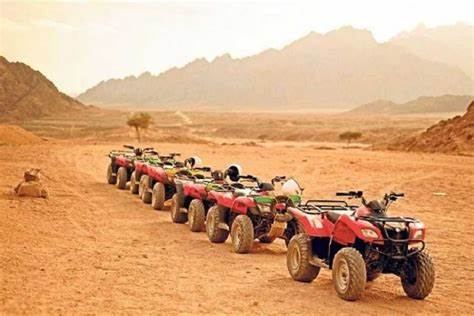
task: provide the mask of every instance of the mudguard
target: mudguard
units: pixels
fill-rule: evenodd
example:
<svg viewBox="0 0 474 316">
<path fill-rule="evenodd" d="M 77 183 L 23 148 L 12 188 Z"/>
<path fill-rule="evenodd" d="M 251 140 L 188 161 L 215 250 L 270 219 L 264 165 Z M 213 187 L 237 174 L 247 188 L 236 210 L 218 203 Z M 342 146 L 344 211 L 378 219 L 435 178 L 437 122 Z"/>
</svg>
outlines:
<svg viewBox="0 0 474 316">
<path fill-rule="evenodd" d="M 122 156 L 118 156 L 120 157 L 116 157 L 115 160 L 116 165 L 121 166 L 119 167 L 124 167 L 128 168 L 130 164 L 131 163 L 129 159 Z"/>
<path fill-rule="evenodd" d="M 378 228 L 373 225 L 369 222 L 364 220 L 355 220 L 346 215 L 342 215 L 338 220 L 335 225 L 332 233 L 333 237 L 333 240 L 343 245 L 353 244 L 357 238 L 358 238 L 368 243 L 383 243 L 383 239 L 382 234 Z M 362 233 L 361 229 L 369 229 L 377 233 L 377 237 L 370 237 L 366 236 Z"/>
<path fill-rule="evenodd" d="M 214 191 L 210 191 L 208 197 L 212 197 L 215 200 L 218 205 L 228 208 L 232 208 L 234 201 L 234 196 L 232 192 L 230 191 L 220 192 Z"/>
<path fill-rule="evenodd" d="M 185 196 L 189 196 L 193 198 L 203 200 L 201 199 L 206 199 L 207 195 L 206 186 L 207 185 L 199 183 L 195 183 L 189 182 L 191 183 L 184 183 L 183 187 L 184 193 Z"/>
<path fill-rule="evenodd" d="M 233 200 L 232 207 L 231 206 L 232 211 L 242 214 L 247 214 L 247 210 L 250 208 L 256 207 L 256 204 L 253 198 L 245 197 L 238 197 Z"/>
<path fill-rule="evenodd" d="M 146 175 L 147 173 L 147 164 L 142 161 L 135 161 L 135 171 L 141 175 Z"/>
<path fill-rule="evenodd" d="M 147 169 L 147 173 L 149 177 L 156 181 L 166 184 L 170 182 L 165 171 L 162 167 L 156 166 L 148 166 Z"/>
</svg>

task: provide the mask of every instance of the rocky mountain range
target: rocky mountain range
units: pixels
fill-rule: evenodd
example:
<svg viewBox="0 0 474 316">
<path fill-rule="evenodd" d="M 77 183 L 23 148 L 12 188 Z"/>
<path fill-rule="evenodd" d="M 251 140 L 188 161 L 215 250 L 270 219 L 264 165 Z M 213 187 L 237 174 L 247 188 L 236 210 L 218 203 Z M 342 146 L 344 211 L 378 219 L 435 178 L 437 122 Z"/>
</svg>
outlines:
<svg viewBox="0 0 474 316">
<path fill-rule="evenodd" d="M 419 135 L 414 136 L 407 139 L 396 141 L 388 146 L 389 149 L 413 151 L 438 152 L 474 155 L 474 102 L 471 102 L 467 109 L 466 113 L 447 120 L 443 120 L 429 128 Z"/>
<path fill-rule="evenodd" d="M 379 100 L 362 105 L 347 112 L 347 113 L 364 115 L 371 114 L 385 115 L 398 114 L 412 114 L 454 112 L 464 112 L 472 101 L 474 100 L 474 96 L 468 95 L 442 95 L 444 96 L 432 97 L 422 97 L 400 104 L 387 100 Z"/>
<path fill-rule="evenodd" d="M 474 86 L 473 79 L 460 67 L 447 62 L 442 62 L 441 58 L 428 58 L 417 49 L 415 36 L 420 37 L 419 32 L 404 34 L 387 43 L 378 43 L 369 31 L 346 27 L 325 34 L 311 33 L 279 50 L 270 49 L 250 57 L 235 59 L 227 54 L 219 57 L 210 62 L 204 59 L 198 59 L 181 68 L 173 68 L 158 75 L 153 75 L 147 72 L 142 75 L 104 81 L 78 96 L 79 101 L 92 104 L 138 106 L 143 108 L 158 109 L 172 107 L 229 110 L 241 109 L 246 110 L 256 109 L 349 108 L 380 99 L 401 103 L 423 96 L 437 96 L 447 94 L 473 94 Z M 436 40 L 426 42 L 428 46 Z"/>
<path fill-rule="evenodd" d="M 54 84 L 38 71 L 21 62 L 10 62 L 5 58 L 0 55 L 0 119 L 10 121 L 30 119 L 67 112 L 72 113 L 78 111 L 89 108 L 76 100 L 59 91 Z"/>
</svg>

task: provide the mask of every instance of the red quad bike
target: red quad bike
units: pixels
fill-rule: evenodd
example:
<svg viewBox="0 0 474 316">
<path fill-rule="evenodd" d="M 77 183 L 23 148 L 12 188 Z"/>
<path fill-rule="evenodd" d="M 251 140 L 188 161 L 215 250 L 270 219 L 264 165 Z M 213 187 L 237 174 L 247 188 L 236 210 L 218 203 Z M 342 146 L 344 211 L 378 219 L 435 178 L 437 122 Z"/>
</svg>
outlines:
<svg viewBox="0 0 474 316">
<path fill-rule="evenodd" d="M 130 192 L 133 194 L 139 194 L 139 184 L 142 176 L 147 174 L 148 167 L 153 166 L 161 166 L 163 163 L 163 161 L 158 153 L 158 152 L 151 150 L 145 155 L 136 159 L 132 162 L 133 164 L 133 171 L 130 177 Z"/>
<path fill-rule="evenodd" d="M 125 148 L 130 149 L 126 151 L 120 151 L 115 150 L 110 152 L 107 156 L 111 159 L 107 169 L 107 182 L 110 184 L 115 184 L 120 190 L 126 189 L 126 185 L 129 180 L 134 169 L 133 161 L 138 158 L 142 157 L 146 153 L 153 150 L 153 148 L 136 148 L 130 145 L 124 145 Z"/>
<path fill-rule="evenodd" d="M 286 213 L 285 204 L 293 205 L 292 197 L 288 196 L 275 196 L 272 191 L 274 190 L 273 183 L 262 183 L 255 176 L 248 175 L 238 177 L 239 180 L 246 180 L 251 182 L 252 186 L 245 186 L 240 183 L 236 183 L 231 187 L 227 187 L 210 191 L 208 199 L 215 201 L 215 205 L 209 209 L 206 219 L 206 230 L 209 240 L 214 243 L 221 243 L 225 241 L 230 232 L 233 248 L 236 253 L 247 253 L 251 250 L 254 240 L 257 239 L 262 243 L 271 243 L 278 237 L 286 240 L 289 232 L 287 224 L 291 217 Z M 286 177 L 275 177 L 272 182 L 280 181 Z M 298 203 L 300 198 L 298 196 L 294 202 Z"/>
<path fill-rule="evenodd" d="M 212 195 L 208 195 L 210 191 L 218 189 L 231 188 L 232 186 L 224 178 L 229 177 L 234 181 L 239 181 L 233 174 L 238 174 L 241 169 L 240 165 L 231 164 L 225 172 L 218 170 L 211 171 L 210 176 L 204 177 L 189 177 L 175 180 L 176 186 L 176 192 L 173 196 L 172 207 L 170 212 L 172 221 L 176 223 L 183 223 L 188 222 L 189 227 L 192 232 L 201 232 L 205 230 L 205 223 L 207 212 L 216 202 Z"/>
<path fill-rule="evenodd" d="M 425 225 L 417 219 L 409 217 L 391 217 L 386 214 L 391 203 L 404 196 L 403 192 L 386 194 L 382 201 L 365 201 L 362 191 L 338 192 L 337 196 L 347 196 L 351 198 L 361 198 L 363 204 L 359 207 L 348 205 L 346 201 L 330 200 L 320 200 L 308 201 L 306 204 L 288 208 L 288 212 L 297 219 L 305 231 L 294 236 L 289 243 L 287 254 L 287 267 L 293 279 L 304 282 L 312 282 L 317 276 L 321 267 L 332 269 L 332 276 L 335 289 L 339 297 L 351 301 L 359 299 L 365 289 L 366 281 L 372 281 L 381 274 L 394 274 L 400 277 L 403 289 L 410 298 L 423 299 L 431 293 L 434 284 L 435 270 L 430 256 L 425 250 Z"/>
<path fill-rule="evenodd" d="M 162 162 L 155 164 L 145 163 L 146 167 L 142 171 L 139 184 L 139 196 L 144 203 L 150 204 L 156 210 L 162 210 L 164 207 L 165 201 L 171 199 L 176 191 L 175 178 L 181 178 L 194 176 L 198 177 L 203 172 L 210 171 L 210 168 L 206 167 L 197 167 L 196 163 L 201 160 L 197 157 L 191 157 L 182 162 L 176 161 L 175 158 L 181 154 L 173 153 L 168 156 L 160 156 Z"/>
</svg>

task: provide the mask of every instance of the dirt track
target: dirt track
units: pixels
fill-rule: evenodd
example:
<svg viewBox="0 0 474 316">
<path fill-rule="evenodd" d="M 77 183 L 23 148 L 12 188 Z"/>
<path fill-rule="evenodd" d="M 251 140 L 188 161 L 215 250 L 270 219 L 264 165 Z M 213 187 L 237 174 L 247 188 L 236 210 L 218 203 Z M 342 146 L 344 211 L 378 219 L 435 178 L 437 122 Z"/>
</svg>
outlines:
<svg viewBox="0 0 474 316">
<path fill-rule="evenodd" d="M 241 162 L 247 172 L 269 176 L 286 173 L 296 176 L 306 188 L 305 197 L 324 196 L 331 197 L 335 191 L 354 188 L 363 189 L 371 196 L 393 189 L 407 192 L 407 198 L 391 211 L 419 217 L 428 225 L 428 246 L 435 260 L 437 277 L 433 294 L 424 301 L 416 301 L 406 298 L 397 277 L 385 276 L 368 285 L 363 299 L 355 303 L 345 302 L 337 297 L 332 285 L 329 271 L 323 271 L 311 285 L 292 281 L 286 269 L 284 244 L 280 241 L 270 246 L 257 245 L 249 255 L 234 254 L 229 244 L 211 244 L 204 233 L 191 233 L 186 225 L 172 224 L 168 212 L 153 210 L 127 191 L 120 191 L 105 183 L 106 152 L 120 145 L 73 145 L 69 142 L 43 146 L 0 147 L 0 313 L 16 314 L 53 313 L 63 314 L 118 313 L 175 313 L 290 314 L 336 313 L 355 314 L 470 313 L 474 308 L 474 256 L 472 228 L 472 212 L 474 180 L 474 158 L 434 155 L 376 152 L 357 150 L 323 150 L 201 145 L 167 144 L 156 146 L 162 151 L 181 151 L 184 156 L 197 153 L 213 167 L 223 167 L 225 162 Z M 14 197 L 10 192 L 25 170 L 33 166 L 42 168 L 51 194 L 50 200 L 35 200 Z M 446 192 L 446 196 L 434 196 L 432 192 Z"/>
</svg>

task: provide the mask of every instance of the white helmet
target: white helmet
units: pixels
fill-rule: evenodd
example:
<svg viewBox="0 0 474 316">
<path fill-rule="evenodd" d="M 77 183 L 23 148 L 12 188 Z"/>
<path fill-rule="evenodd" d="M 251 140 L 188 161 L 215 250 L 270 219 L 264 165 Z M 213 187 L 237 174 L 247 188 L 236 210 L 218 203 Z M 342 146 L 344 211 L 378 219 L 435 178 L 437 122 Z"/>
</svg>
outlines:
<svg viewBox="0 0 474 316">
<path fill-rule="evenodd" d="M 288 196 L 297 195 L 301 195 L 302 193 L 301 187 L 299 185 L 297 181 L 291 178 L 282 185 L 281 190 L 283 195 Z"/>
</svg>

